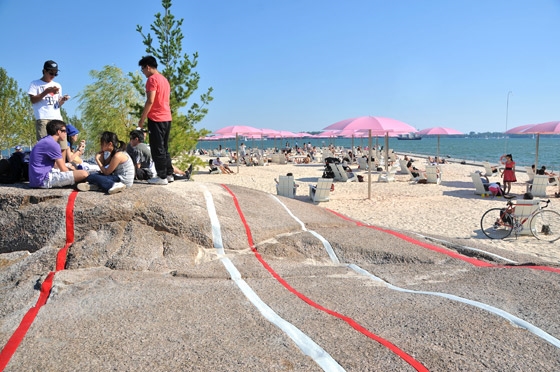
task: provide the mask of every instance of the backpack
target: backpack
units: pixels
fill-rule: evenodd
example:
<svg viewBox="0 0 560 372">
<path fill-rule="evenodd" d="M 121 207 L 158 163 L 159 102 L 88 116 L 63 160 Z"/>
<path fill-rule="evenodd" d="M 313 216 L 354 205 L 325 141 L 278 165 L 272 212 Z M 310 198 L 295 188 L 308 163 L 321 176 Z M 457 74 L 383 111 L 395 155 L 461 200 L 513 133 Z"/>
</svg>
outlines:
<svg viewBox="0 0 560 372">
<path fill-rule="evenodd" d="M 28 181 L 28 162 L 24 161 L 26 155 L 21 152 L 15 152 L 8 160 L 4 159 L 0 160 L 0 183 L 5 184 L 11 184 L 20 182 L 24 181 Z"/>
</svg>

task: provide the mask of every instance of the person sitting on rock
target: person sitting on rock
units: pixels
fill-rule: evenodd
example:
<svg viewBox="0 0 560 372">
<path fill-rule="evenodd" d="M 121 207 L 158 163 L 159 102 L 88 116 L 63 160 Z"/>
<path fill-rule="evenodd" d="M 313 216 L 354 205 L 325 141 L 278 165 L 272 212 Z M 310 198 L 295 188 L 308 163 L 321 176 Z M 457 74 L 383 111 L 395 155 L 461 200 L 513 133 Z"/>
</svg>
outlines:
<svg viewBox="0 0 560 372">
<path fill-rule="evenodd" d="M 66 142 L 66 124 L 61 120 L 54 119 L 48 122 L 46 127 L 47 135 L 38 141 L 36 145 L 32 149 L 29 160 L 29 185 L 33 188 L 54 188 L 68 186 L 84 181 L 88 175 L 88 172 L 84 170 L 75 170 L 72 166 L 67 167 L 62 155 L 61 147 L 58 142 L 62 140 Z"/>
<path fill-rule="evenodd" d="M 133 161 L 126 151 L 126 143 L 120 141 L 115 133 L 107 131 L 102 133 L 100 140 L 100 150 L 95 156 L 96 162 L 100 169 L 100 172 L 90 174 L 86 179 L 87 182 L 77 186 L 80 191 L 87 191 L 102 190 L 110 194 L 121 192 L 128 187 L 132 186 L 135 175 L 135 170 Z"/>
</svg>

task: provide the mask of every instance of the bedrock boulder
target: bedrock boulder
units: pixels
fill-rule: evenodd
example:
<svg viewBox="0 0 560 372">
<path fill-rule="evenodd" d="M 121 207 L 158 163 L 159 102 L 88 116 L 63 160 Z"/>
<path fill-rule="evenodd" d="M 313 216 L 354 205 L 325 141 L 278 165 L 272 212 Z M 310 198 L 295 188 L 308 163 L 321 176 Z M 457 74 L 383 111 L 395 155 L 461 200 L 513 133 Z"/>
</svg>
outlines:
<svg viewBox="0 0 560 372">
<path fill-rule="evenodd" d="M 193 182 L 175 182 L 167 186 L 140 185 L 111 196 L 98 192 L 72 193 L 71 189 L 33 190 L 19 184 L 0 188 L 0 347 L 4 347 L 17 328 L 26 312 L 34 306 L 47 273 L 55 270 L 57 255 L 70 239 L 64 270 L 56 271 L 50 295 L 4 371 L 56 370 L 65 371 L 136 370 L 140 371 L 197 370 L 252 371 L 314 371 L 322 369 L 312 354 L 307 353 L 267 315 L 271 313 L 298 328 L 344 370 L 406 371 L 415 369 L 392 349 L 356 329 L 356 324 L 390 343 L 430 370 L 560 370 L 560 349 L 549 341 L 488 310 L 443 295 L 452 295 L 498 308 L 530 323 L 555 339 L 560 338 L 560 316 L 556 305 L 560 288 L 558 273 L 524 268 L 502 268 L 497 261 L 480 261 L 489 265 L 477 266 L 417 242 L 411 237 L 358 226 L 304 200 L 283 198 L 245 188 Z M 67 207 L 74 196 L 73 208 Z"/>
</svg>

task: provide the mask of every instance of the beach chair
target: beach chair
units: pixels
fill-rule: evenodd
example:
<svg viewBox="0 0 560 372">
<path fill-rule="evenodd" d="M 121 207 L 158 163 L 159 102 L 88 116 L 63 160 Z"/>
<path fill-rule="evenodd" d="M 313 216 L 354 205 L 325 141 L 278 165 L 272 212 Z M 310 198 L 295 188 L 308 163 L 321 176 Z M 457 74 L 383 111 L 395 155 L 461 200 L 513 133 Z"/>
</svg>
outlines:
<svg viewBox="0 0 560 372">
<path fill-rule="evenodd" d="M 348 182 L 357 181 L 357 179 L 356 174 L 349 178 L 348 174 L 344 168 L 342 164 L 338 164 L 332 163 L 329 164 L 335 175 L 334 181 L 338 181 L 343 182 Z"/>
<path fill-rule="evenodd" d="M 494 166 L 496 169 L 495 173 L 492 169 L 492 167 L 489 162 L 483 162 L 483 165 L 485 169 L 485 175 L 488 177 L 494 176 L 499 174 L 501 171 L 502 170 L 500 166 Z"/>
<path fill-rule="evenodd" d="M 530 187 L 530 192 L 536 197 L 545 197 L 547 196 L 546 191 L 547 186 L 552 186 L 556 184 L 554 183 L 550 183 L 549 180 L 550 176 L 546 175 L 535 175 L 531 186 Z"/>
<path fill-rule="evenodd" d="M 532 200 L 519 200 L 515 205 L 515 215 L 520 218 L 520 222 L 521 221 L 530 216 L 533 212 L 539 208 L 540 199 L 534 199 Z M 529 219 L 523 223 L 523 229 L 517 235 L 532 235 L 531 229 L 529 225 Z"/>
<path fill-rule="evenodd" d="M 317 185 L 309 184 L 309 195 L 310 199 L 314 202 L 324 202 L 329 201 L 329 197 L 332 185 L 332 179 L 324 178 L 319 178 L 317 181 Z"/>
<path fill-rule="evenodd" d="M 436 166 L 432 165 L 429 165 L 426 167 L 426 171 L 427 183 L 441 184 L 441 174 L 440 169 Z"/>
<path fill-rule="evenodd" d="M 400 173 L 409 175 L 411 180 L 415 179 L 414 178 L 407 166 L 408 162 L 407 160 L 402 159 L 398 159 L 399 164 L 400 168 Z"/>
<path fill-rule="evenodd" d="M 295 186 L 294 177 L 292 176 L 279 176 L 277 187 L 277 195 L 293 198 L 295 197 L 295 191 L 296 187 Z"/>
<path fill-rule="evenodd" d="M 481 179 L 481 174 L 477 172 L 472 172 L 471 175 L 472 180 L 475 187 L 475 194 L 480 195 L 487 194 L 488 192 L 484 187 L 484 185 Z"/>
<path fill-rule="evenodd" d="M 359 157 L 357 159 L 358 166 L 360 170 L 367 170 L 368 168 L 368 163 L 367 158 Z"/>
<path fill-rule="evenodd" d="M 281 153 L 275 153 L 271 155 L 271 159 L 273 163 L 278 164 L 287 164 L 287 161 L 285 155 Z"/>
<path fill-rule="evenodd" d="M 394 165 L 389 168 L 388 172 L 383 172 L 379 174 L 377 182 L 394 182 L 395 180 L 395 175 L 399 167 L 395 165 Z"/>
</svg>

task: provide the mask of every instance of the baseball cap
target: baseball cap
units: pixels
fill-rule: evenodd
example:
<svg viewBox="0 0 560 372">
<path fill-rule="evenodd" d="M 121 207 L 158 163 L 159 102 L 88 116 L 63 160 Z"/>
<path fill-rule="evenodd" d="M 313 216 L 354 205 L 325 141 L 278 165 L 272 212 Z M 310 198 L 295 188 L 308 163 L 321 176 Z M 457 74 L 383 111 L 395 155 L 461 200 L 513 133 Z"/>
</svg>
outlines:
<svg viewBox="0 0 560 372">
<path fill-rule="evenodd" d="M 23 148 L 19 145 L 15 146 L 15 148 L 16 151 L 21 151 L 22 149 Z"/>
<path fill-rule="evenodd" d="M 49 60 L 44 63 L 44 67 L 43 67 L 45 70 L 58 72 L 58 65 L 55 61 Z"/>
<path fill-rule="evenodd" d="M 72 125 L 70 124 L 68 124 L 66 125 L 67 135 L 70 136 L 76 135 L 80 133 L 78 129 Z"/>
</svg>

